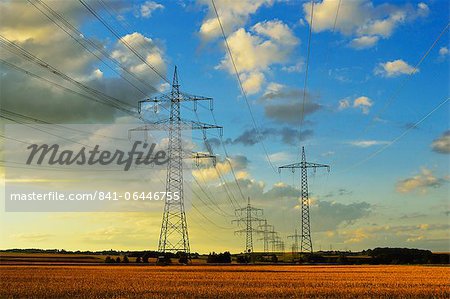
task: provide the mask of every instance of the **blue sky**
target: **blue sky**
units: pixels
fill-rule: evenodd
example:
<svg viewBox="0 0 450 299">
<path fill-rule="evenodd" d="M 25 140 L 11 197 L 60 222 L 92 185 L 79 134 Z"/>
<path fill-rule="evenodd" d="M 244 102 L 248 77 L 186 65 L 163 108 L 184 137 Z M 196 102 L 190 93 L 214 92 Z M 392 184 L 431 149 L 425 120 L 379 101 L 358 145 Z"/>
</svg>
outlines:
<svg viewBox="0 0 450 299">
<path fill-rule="evenodd" d="M 418 247 L 448 252 L 449 172 L 449 103 L 446 103 L 395 143 L 388 144 L 449 97 L 449 45 L 448 31 L 441 37 L 414 73 L 414 68 L 449 22 L 449 9 L 447 1 L 395 1 L 341 0 L 336 26 L 333 26 L 339 0 L 315 1 L 304 122 L 300 122 L 305 73 L 311 3 L 306 1 L 215 1 L 250 104 L 269 155 L 276 166 L 297 161 L 300 146 L 305 146 L 309 161 L 330 164 L 332 168 L 331 174 L 320 171 L 310 177 L 313 242 L 323 247 L 358 250 L 378 246 Z M 92 5 L 129 43 L 139 48 L 142 55 L 169 78 L 177 64 L 183 91 L 213 97 L 216 119 L 224 128 L 224 138 L 245 192 L 254 199 L 254 204 L 263 207 L 268 221 L 275 225 L 281 236 L 291 234 L 299 221 L 298 199 L 290 193 L 292 182 L 298 188 L 298 174 L 276 173 L 271 169 L 260 143 L 254 143 L 254 134 L 243 134 L 254 129 L 249 110 L 241 94 L 210 2 L 205 1 L 164 1 L 106 2 L 115 19 L 95 0 Z M 16 41 L 41 58 L 46 58 L 89 85 L 131 103 L 135 103 L 144 96 L 126 92 L 128 86 L 114 84 L 121 79 L 91 55 L 81 49 L 64 33 L 29 4 L 4 1 L 1 5 L 3 13 L 1 34 L 10 40 Z M 29 217 L 41 223 L 30 232 L 18 214 L 4 213 L 2 234 L 2 247 L 65 247 L 61 236 L 68 233 L 78 236 L 86 249 L 129 248 L 143 249 L 156 246 L 160 215 L 140 215 L 135 218 L 153 226 L 151 232 L 144 230 L 133 240 L 122 237 L 127 227 L 98 214 L 92 226 L 92 235 L 103 230 L 111 235 L 103 243 L 86 240 L 91 228 L 73 230 L 69 223 L 82 223 L 87 215 L 58 215 L 36 214 Z M 163 82 L 134 57 L 105 27 L 77 2 L 56 2 L 45 2 L 66 17 L 89 39 L 94 40 L 135 74 L 161 89 L 165 88 Z M 43 105 L 52 105 L 51 111 L 31 109 L 26 92 L 12 96 L 17 90 L 6 82 L 18 76 L 2 66 L 2 105 L 8 109 L 57 122 L 116 122 L 122 115 L 112 112 L 73 104 L 74 113 L 68 116 L 61 95 L 52 94 L 44 100 Z M 244 240 L 233 236 L 232 229 L 216 232 L 218 227 L 203 223 L 205 219 L 191 211 L 191 246 L 194 251 L 223 250 L 228 249 L 241 250 Z M 206 181 L 209 191 L 217 197 L 218 204 L 232 212 L 218 180 Z M 220 226 L 230 227 L 230 220 L 204 209 L 204 213 Z M 38 95 L 48 93 L 48 87 L 31 82 L 27 86 Z M 201 121 L 213 123 L 208 110 L 199 108 Z M 233 192 L 238 196 L 230 171 L 222 162 Z M 6 18 L 8 11 L 21 11 L 16 20 Z M 2 59 L 23 63 L 2 50 Z M 365 162 L 359 163 L 385 146 L 385 150 Z M 215 147 L 216 154 L 224 158 L 222 147 Z M 278 190 L 280 197 L 270 196 L 272 190 Z M 186 117 L 195 118 L 194 114 L 186 109 Z M 282 137 L 291 138 L 293 142 L 283 142 Z M 68 249 L 77 249 L 73 242 Z"/>
</svg>

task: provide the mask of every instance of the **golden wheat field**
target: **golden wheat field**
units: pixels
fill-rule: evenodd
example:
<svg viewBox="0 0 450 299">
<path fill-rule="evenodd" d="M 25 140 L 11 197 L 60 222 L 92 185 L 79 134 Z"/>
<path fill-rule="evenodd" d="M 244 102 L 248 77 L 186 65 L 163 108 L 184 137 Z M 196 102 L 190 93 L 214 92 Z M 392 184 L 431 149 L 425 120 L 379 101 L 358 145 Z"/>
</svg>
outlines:
<svg viewBox="0 0 450 299">
<path fill-rule="evenodd" d="M 366 297 L 397 298 L 450 298 L 449 279 L 450 277 L 450 267 L 418 266 L 165 266 L 94 266 L 43 266 L 5 265 L 0 267 L 0 298 L 180 298 L 287 298 L 310 297 L 345 298 Z"/>
</svg>

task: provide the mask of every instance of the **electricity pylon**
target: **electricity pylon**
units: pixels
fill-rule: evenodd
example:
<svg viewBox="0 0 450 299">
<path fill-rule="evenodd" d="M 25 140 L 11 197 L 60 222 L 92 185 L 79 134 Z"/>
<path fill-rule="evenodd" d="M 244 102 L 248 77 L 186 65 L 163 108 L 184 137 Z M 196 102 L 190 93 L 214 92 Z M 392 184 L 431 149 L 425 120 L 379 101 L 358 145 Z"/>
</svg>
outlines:
<svg viewBox="0 0 450 299">
<path fill-rule="evenodd" d="M 284 252 L 284 242 L 283 242 L 281 237 L 276 233 L 275 232 L 274 238 L 269 242 L 272 243 L 272 251 L 275 252 Z"/>
<path fill-rule="evenodd" d="M 279 172 L 283 169 L 291 169 L 292 172 L 295 172 L 295 169 L 301 169 L 301 241 L 300 252 L 313 252 L 313 248 L 312 244 L 310 224 L 310 215 L 309 210 L 310 204 L 309 200 L 308 183 L 307 177 L 308 175 L 308 168 L 313 168 L 315 172 L 317 168 L 327 168 L 328 171 L 330 171 L 330 166 L 328 165 L 306 162 L 306 156 L 304 147 L 302 147 L 302 157 L 300 163 L 295 163 L 282 166 L 278 168 Z"/>
<path fill-rule="evenodd" d="M 246 233 L 246 248 L 245 250 L 247 254 L 253 252 L 253 233 L 260 233 L 261 231 L 253 227 L 253 223 L 257 222 L 258 224 L 265 220 L 257 217 L 257 216 L 262 214 L 262 209 L 255 208 L 251 206 L 250 201 L 250 197 L 248 197 L 248 203 L 246 207 L 235 210 L 236 216 L 241 217 L 231 222 L 235 222 L 239 225 L 241 223 L 245 223 L 245 228 L 241 230 L 235 231 L 235 234 L 241 234 Z"/>
<path fill-rule="evenodd" d="M 298 250 L 299 246 L 298 248 L 299 241 L 298 243 L 299 237 L 302 238 L 300 237 L 302 236 L 297 233 L 297 229 L 295 229 L 295 233 L 296 234 L 287 236 L 288 240 L 290 238 L 292 238 L 294 242 L 293 241 L 292 252 L 293 254 L 298 253 Z"/>
<path fill-rule="evenodd" d="M 274 229 L 273 225 L 271 225 L 267 224 L 267 220 L 264 220 L 264 224 L 258 226 L 259 231 L 263 234 L 263 238 L 257 240 L 262 240 L 264 245 L 264 253 L 268 253 L 269 251 L 269 244 L 270 240 L 274 237 L 271 237 L 276 233 L 272 230 Z"/>
<path fill-rule="evenodd" d="M 177 67 L 175 66 L 171 91 L 156 98 L 139 101 L 139 108 L 138 110 L 141 114 L 142 106 L 148 103 L 159 104 L 157 103 L 170 104 L 170 114 L 169 118 L 164 119 L 153 122 L 148 122 L 143 126 L 130 130 L 131 131 L 169 130 L 168 158 L 166 184 L 166 190 L 167 194 L 173 194 L 178 193 L 179 200 L 171 200 L 166 196 L 158 247 L 158 251 L 161 253 L 169 252 L 174 253 L 180 252 L 185 253 L 190 259 L 190 247 L 187 223 L 184 203 L 183 174 L 183 158 L 190 158 L 199 159 L 208 158 L 212 158 L 215 164 L 215 156 L 202 153 L 191 153 L 188 157 L 183 151 L 181 132 L 183 130 L 196 130 L 219 129 L 222 135 L 222 127 L 184 119 L 181 116 L 181 102 L 193 102 L 196 108 L 198 101 L 209 101 L 212 110 L 212 98 L 192 95 L 180 91 L 180 87 L 178 79 Z"/>
</svg>

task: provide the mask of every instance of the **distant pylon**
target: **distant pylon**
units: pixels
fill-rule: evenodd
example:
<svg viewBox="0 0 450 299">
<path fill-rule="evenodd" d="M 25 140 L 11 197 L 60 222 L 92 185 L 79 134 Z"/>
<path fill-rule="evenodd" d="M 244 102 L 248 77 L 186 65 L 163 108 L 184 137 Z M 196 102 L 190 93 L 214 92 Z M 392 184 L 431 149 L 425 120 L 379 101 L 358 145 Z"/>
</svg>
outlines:
<svg viewBox="0 0 450 299">
<path fill-rule="evenodd" d="M 183 152 L 181 130 L 203 130 L 216 128 L 219 129 L 221 134 L 222 127 L 184 119 L 181 116 L 181 102 L 193 102 L 196 108 L 196 101 L 209 101 L 211 104 L 212 98 L 191 95 L 180 91 L 180 87 L 178 79 L 177 67 L 175 66 L 171 91 L 156 98 L 139 101 L 139 114 L 142 111 L 141 106 L 147 103 L 152 103 L 156 105 L 161 102 L 170 104 L 170 114 L 169 118 L 152 122 L 148 122 L 143 126 L 130 130 L 131 131 L 169 130 L 168 159 L 166 183 L 166 194 L 172 194 L 172 199 L 177 192 L 179 200 L 172 200 L 166 195 L 162 222 L 158 246 L 158 251 L 162 253 L 170 252 L 174 253 L 181 252 L 186 253 L 189 259 L 190 247 L 186 215 L 184 202 L 183 173 L 183 158 L 190 158 L 198 159 L 207 158 L 213 158 L 215 164 L 215 157 L 211 155 L 202 153 L 190 153 L 187 155 Z"/>
<path fill-rule="evenodd" d="M 276 233 L 275 232 L 274 238 L 269 242 L 272 243 L 272 252 L 284 252 L 284 242 L 283 242 L 281 237 Z"/>
<path fill-rule="evenodd" d="M 300 236 L 297 232 L 297 229 L 295 229 L 295 234 L 293 235 L 288 236 L 288 239 L 291 238 L 293 239 L 292 252 L 293 254 L 298 253 L 299 249 L 299 236 L 301 239 L 301 234 Z"/>
<path fill-rule="evenodd" d="M 233 222 L 241 223 L 245 223 L 245 228 L 241 230 L 235 231 L 235 234 L 241 234 L 245 233 L 246 237 L 246 248 L 245 250 L 247 254 L 253 252 L 253 233 L 257 233 L 261 231 L 253 227 L 254 223 L 258 224 L 265 220 L 264 219 L 258 218 L 258 214 L 262 214 L 262 209 L 255 208 L 251 206 L 250 201 L 250 197 L 248 197 L 248 203 L 246 207 L 235 210 L 236 216 L 240 218 L 232 221 Z"/>
<path fill-rule="evenodd" d="M 312 163 L 306 161 L 306 156 L 304 147 L 302 147 L 302 158 L 300 163 L 295 163 L 286 165 L 279 167 L 279 172 L 283 169 L 291 169 L 292 173 L 297 169 L 301 169 L 301 241 L 300 252 L 313 252 L 313 248 L 311 236 L 310 219 L 309 207 L 310 207 L 308 187 L 307 172 L 307 168 L 313 168 L 316 172 L 316 168 L 320 168 L 325 167 L 329 172 L 330 166 L 328 165 Z"/>
<path fill-rule="evenodd" d="M 262 238 L 258 240 L 262 240 L 264 245 L 264 253 L 268 253 L 269 251 L 269 243 L 272 238 L 271 236 L 276 233 L 273 230 L 273 226 L 268 224 L 267 225 L 267 220 L 264 220 L 264 224 L 258 226 L 259 230 L 263 235 L 263 238 Z"/>
</svg>

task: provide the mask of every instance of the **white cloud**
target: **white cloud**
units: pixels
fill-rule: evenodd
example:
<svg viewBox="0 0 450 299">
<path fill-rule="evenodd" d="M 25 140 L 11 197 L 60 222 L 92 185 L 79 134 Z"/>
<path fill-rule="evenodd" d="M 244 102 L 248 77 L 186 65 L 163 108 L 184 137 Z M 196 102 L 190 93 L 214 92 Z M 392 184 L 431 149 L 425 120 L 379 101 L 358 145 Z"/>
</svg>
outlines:
<svg viewBox="0 0 450 299">
<path fill-rule="evenodd" d="M 343 110 L 348 108 L 350 107 L 350 103 L 348 99 L 343 99 L 339 101 L 339 110 Z"/>
<path fill-rule="evenodd" d="M 19 234 L 15 234 L 11 236 L 16 239 L 21 241 L 38 242 L 47 241 L 51 238 L 55 236 L 51 234 L 41 233 L 21 233 Z"/>
<path fill-rule="evenodd" d="M 290 73 L 298 73 L 303 71 L 304 63 L 305 62 L 301 61 L 295 64 L 296 65 L 284 66 L 282 67 L 282 71 L 284 71 Z"/>
<path fill-rule="evenodd" d="M 367 35 L 359 37 L 353 39 L 350 44 L 350 46 L 356 49 L 362 49 L 369 48 L 373 46 L 378 42 L 379 38 L 378 36 L 365 36 Z"/>
<path fill-rule="evenodd" d="M 257 23 L 254 27 L 253 25 L 253 30 L 261 36 L 265 36 L 272 40 L 277 42 L 282 45 L 293 46 L 297 45 L 299 41 L 298 40 L 288 26 L 282 22 L 277 20 L 268 21 Z"/>
<path fill-rule="evenodd" d="M 289 57 L 293 49 L 299 42 L 287 25 L 280 21 L 275 20 L 258 23 L 253 26 L 249 33 L 242 27 L 228 37 L 228 44 L 233 55 L 234 61 L 243 81 L 244 90 L 250 94 L 259 92 L 265 80 L 264 72 L 268 71 L 271 65 L 285 62 Z M 226 69 L 230 74 L 234 74 L 234 68 L 227 53 L 221 61 L 217 68 L 222 69 Z"/>
<path fill-rule="evenodd" d="M 243 73 L 241 77 L 243 89 L 245 90 L 247 94 L 253 94 L 259 92 L 261 87 L 265 81 L 265 78 L 263 73 L 262 72 L 254 71 L 255 72 Z"/>
<path fill-rule="evenodd" d="M 222 25 L 226 33 L 229 34 L 246 23 L 249 16 L 257 11 L 260 7 L 265 5 L 268 6 L 272 5 L 273 1 L 271 0 L 241 0 L 237 1 L 233 0 L 216 0 L 215 3 Z M 200 4 L 208 5 L 209 8 L 207 17 L 204 20 L 199 31 L 201 37 L 205 40 L 210 40 L 219 36 L 221 33 L 218 21 L 210 0 L 200 0 Z"/>
<path fill-rule="evenodd" d="M 351 141 L 347 143 L 350 144 L 350 145 L 363 148 L 372 147 L 372 146 L 388 144 L 389 143 L 388 141 L 370 140 L 359 140 L 357 141 Z"/>
<path fill-rule="evenodd" d="M 278 162 L 285 162 L 291 160 L 292 160 L 292 154 L 287 152 L 278 152 L 269 155 L 270 160 L 275 163 Z"/>
<path fill-rule="evenodd" d="M 449 49 L 446 47 L 441 47 L 439 51 L 439 55 L 442 57 L 449 55 Z"/>
<path fill-rule="evenodd" d="M 159 9 L 163 9 L 165 7 L 161 4 L 157 3 L 153 1 L 147 1 L 143 4 L 142 4 L 140 8 L 141 16 L 145 18 L 149 18 L 155 10 Z"/>
<path fill-rule="evenodd" d="M 381 63 L 375 68 L 374 73 L 381 76 L 386 77 L 394 77 L 399 76 L 405 74 L 410 75 L 419 72 L 419 69 L 413 69 L 415 68 L 404 61 L 400 59 L 392 61 L 389 61 L 385 63 Z"/>
<path fill-rule="evenodd" d="M 103 67 L 96 57 L 81 49 L 78 43 L 43 16 L 29 3 L 21 1 L 0 1 L 1 21 L 0 31 L 1 35 L 23 47 L 42 60 L 75 79 L 80 80 L 99 91 L 112 95 L 133 106 L 142 95 L 139 91 L 115 74 L 108 76 L 102 76 Z M 79 123 L 84 121 L 93 122 L 101 121 L 114 122 L 115 117 L 121 116 L 116 109 L 102 105 L 97 102 L 72 93 L 63 93 L 58 87 L 50 87 L 47 83 L 35 79 L 22 73 L 2 68 L 2 108 L 14 111 L 29 111 L 27 115 L 54 123 Z M 60 13 L 75 27 L 80 31 L 83 24 L 92 20 L 93 16 L 87 15 L 84 7 L 73 1 L 53 1 L 52 8 Z M 33 64 L 26 63 L 3 50 L 2 58 L 30 71 L 47 77 L 47 71 Z M 132 4 L 124 2 L 114 4 L 117 10 L 132 9 Z M 98 45 L 107 49 L 106 40 L 94 40 Z M 150 95 L 154 91 L 146 86 L 141 88 Z M 154 73 L 148 80 L 149 84 L 156 82 Z M 55 83 L 66 85 L 61 79 L 55 77 Z M 49 110 L 49 107 L 65 107 L 58 110 Z M 29 102 L 29 98 L 38 98 L 41 100 Z"/>
<path fill-rule="evenodd" d="M 432 146 L 433 151 L 443 154 L 450 154 L 450 130 L 449 130 L 445 132 L 439 138 L 433 141 L 431 146 Z"/>
<path fill-rule="evenodd" d="M 384 4 L 374 5 L 370 0 L 354 0 L 352 1 L 342 1 L 339 9 L 339 13 L 335 29 L 345 35 L 350 36 L 352 35 L 358 38 L 365 36 L 371 36 L 371 39 L 366 38 L 362 40 L 355 39 L 353 43 L 364 43 L 365 47 L 373 46 L 381 38 L 389 38 L 397 27 L 402 24 L 413 21 L 420 17 L 426 17 L 429 13 L 429 7 L 424 3 L 420 3 L 415 7 L 408 5 L 398 6 L 391 4 Z M 319 32 L 333 29 L 336 13 L 338 7 L 339 1 L 333 0 L 324 0 L 314 6 L 314 10 L 313 31 Z M 306 3 L 302 5 L 305 13 L 305 20 L 309 23 L 311 14 L 311 3 Z M 356 47 L 355 48 L 361 49 L 364 47 Z"/>
<path fill-rule="evenodd" d="M 263 95 L 263 98 L 268 98 L 269 100 L 273 99 L 271 97 L 271 95 L 280 93 L 280 92 L 286 88 L 286 86 L 285 85 L 273 82 L 270 82 L 267 86 L 265 91 Z"/>
<path fill-rule="evenodd" d="M 365 96 L 361 96 L 354 100 L 353 105 L 354 108 L 360 108 L 364 114 L 368 114 L 369 112 L 370 107 L 374 104 L 373 103 L 369 98 Z"/>
<path fill-rule="evenodd" d="M 349 98 L 345 98 L 339 101 L 338 109 L 341 110 L 350 109 L 348 108 L 361 109 L 362 113 L 364 114 L 368 114 L 370 110 L 370 109 L 373 105 L 373 101 L 369 98 L 366 96 L 361 96 L 353 100 L 353 104 Z"/>
<path fill-rule="evenodd" d="M 122 40 L 131 46 L 138 50 L 139 54 L 146 59 L 146 62 L 154 67 L 159 71 L 164 74 L 166 70 L 166 65 L 163 56 L 162 50 L 158 48 L 151 38 L 145 36 L 135 31 L 134 33 L 123 36 Z M 118 60 L 123 65 L 132 72 L 143 77 L 148 76 L 151 78 L 155 78 L 155 73 L 143 62 L 136 56 L 125 46 L 119 41 L 118 41 L 112 53 L 112 57 Z"/>
<path fill-rule="evenodd" d="M 409 193 L 414 191 L 418 191 L 420 193 L 425 194 L 429 188 L 436 188 L 442 185 L 443 179 L 438 178 L 433 174 L 431 170 L 424 168 L 421 171 L 421 173 L 412 177 L 404 179 L 398 182 L 396 188 L 397 192 L 402 193 Z"/>
</svg>

